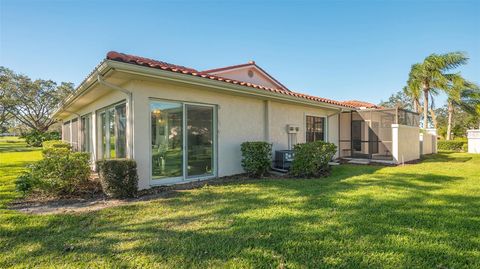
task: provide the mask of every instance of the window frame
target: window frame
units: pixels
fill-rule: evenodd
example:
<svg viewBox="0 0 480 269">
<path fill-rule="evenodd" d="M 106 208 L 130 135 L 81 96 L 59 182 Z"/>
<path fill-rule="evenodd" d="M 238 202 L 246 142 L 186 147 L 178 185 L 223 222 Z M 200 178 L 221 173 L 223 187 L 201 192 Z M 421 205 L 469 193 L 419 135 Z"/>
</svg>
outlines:
<svg viewBox="0 0 480 269">
<path fill-rule="evenodd" d="M 87 152 L 92 153 L 93 151 L 93 134 L 92 129 L 93 131 L 92 120 L 92 113 L 86 113 L 88 114 L 81 115 L 80 118 L 80 140 L 81 142 L 80 147 L 80 151 L 83 152 Z M 88 119 L 88 130 L 85 129 L 84 123 L 84 119 Z M 88 135 L 88 139 L 85 139 L 85 133 L 89 134 Z"/>
<path fill-rule="evenodd" d="M 127 123 L 128 119 L 127 110 L 127 103 L 125 99 L 121 101 L 113 104 L 100 109 L 96 110 L 96 119 L 97 132 L 98 138 L 96 142 L 98 146 L 98 151 L 97 155 L 98 159 L 108 159 L 127 158 Z M 119 114 L 118 113 L 118 107 L 122 106 L 123 104 L 125 111 L 125 127 L 124 156 L 119 157 L 118 136 L 119 132 L 118 123 Z M 112 158 L 110 154 L 111 150 L 111 145 L 110 141 L 111 135 L 110 128 L 111 110 L 114 114 L 114 123 L 113 127 L 114 133 L 115 156 Z M 106 113 L 105 114 L 106 126 L 105 130 L 103 129 L 102 114 Z M 103 144 L 103 135 L 104 131 L 105 131 L 105 150 Z"/>
<path fill-rule="evenodd" d="M 306 116 L 305 114 L 305 141 L 306 143 L 310 142 L 321 141 L 327 142 L 327 118 L 326 116 L 322 116 L 314 115 L 307 114 Z M 309 136 L 308 134 L 310 133 L 308 128 L 309 120 L 307 120 L 311 117 L 314 121 L 313 122 L 314 126 L 311 128 L 315 129 L 315 122 L 316 124 L 315 118 L 319 118 L 322 119 L 322 127 L 323 135 L 322 139 L 317 139 L 315 134 L 318 132 L 313 131 L 314 136 L 314 140 L 312 141 L 308 141 Z"/>
</svg>

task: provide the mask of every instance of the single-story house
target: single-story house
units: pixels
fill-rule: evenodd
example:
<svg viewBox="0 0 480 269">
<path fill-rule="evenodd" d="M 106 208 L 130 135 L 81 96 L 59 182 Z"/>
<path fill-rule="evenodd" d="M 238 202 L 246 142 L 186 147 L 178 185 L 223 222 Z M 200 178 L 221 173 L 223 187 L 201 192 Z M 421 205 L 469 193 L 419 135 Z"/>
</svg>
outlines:
<svg viewBox="0 0 480 269">
<path fill-rule="evenodd" d="M 62 122 L 62 139 L 72 144 L 75 149 L 91 153 L 93 164 L 96 160 L 108 158 L 130 158 L 136 160 L 139 178 L 139 188 L 144 189 L 152 186 L 187 182 L 242 173 L 240 143 L 247 141 L 267 141 L 273 144 L 273 151 L 291 149 L 294 144 L 311 141 L 322 140 L 334 143 L 338 148 L 337 157 L 376 159 L 397 163 L 418 159 L 420 155 L 420 147 L 411 145 L 419 142 L 418 114 L 400 109 L 386 109 L 361 101 L 339 101 L 298 93 L 290 90 L 252 61 L 244 64 L 202 71 L 151 59 L 114 52 L 109 52 L 106 57 L 62 104 L 52 116 Z"/>
</svg>

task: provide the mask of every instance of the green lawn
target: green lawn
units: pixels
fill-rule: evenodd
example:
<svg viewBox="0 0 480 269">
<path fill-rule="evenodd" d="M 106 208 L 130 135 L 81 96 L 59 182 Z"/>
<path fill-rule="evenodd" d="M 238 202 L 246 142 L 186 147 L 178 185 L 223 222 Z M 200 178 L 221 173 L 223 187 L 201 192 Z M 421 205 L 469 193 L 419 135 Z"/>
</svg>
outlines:
<svg viewBox="0 0 480 269">
<path fill-rule="evenodd" d="M 457 153 L 443 153 L 429 157 L 420 164 L 397 167 L 351 166 L 345 165 L 335 168 L 332 176 L 326 179 L 284 180 L 262 180 L 216 186 L 180 192 L 176 196 L 88 213 L 60 215 L 26 215 L 5 209 L 6 204 L 16 196 L 12 182 L 25 163 L 40 158 L 39 151 L 24 148 L 22 144 L 0 143 L 1 176 L 0 229 L 0 267 L 156 267 L 179 268 L 204 267 L 306 268 L 337 267 L 400 268 L 480 268 L 480 156 Z"/>
</svg>

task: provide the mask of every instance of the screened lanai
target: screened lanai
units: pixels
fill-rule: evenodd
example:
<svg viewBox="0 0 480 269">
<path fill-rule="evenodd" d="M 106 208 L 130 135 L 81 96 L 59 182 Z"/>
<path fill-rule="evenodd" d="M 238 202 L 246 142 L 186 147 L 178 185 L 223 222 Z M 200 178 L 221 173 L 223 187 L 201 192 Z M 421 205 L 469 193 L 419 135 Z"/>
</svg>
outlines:
<svg viewBox="0 0 480 269">
<path fill-rule="evenodd" d="M 392 124 L 396 124 L 419 127 L 419 114 L 414 112 L 399 108 L 387 108 L 385 109 L 365 109 L 354 111 L 341 113 L 340 118 L 339 131 L 340 135 L 339 148 L 340 157 L 363 158 L 377 160 L 392 160 Z"/>
</svg>

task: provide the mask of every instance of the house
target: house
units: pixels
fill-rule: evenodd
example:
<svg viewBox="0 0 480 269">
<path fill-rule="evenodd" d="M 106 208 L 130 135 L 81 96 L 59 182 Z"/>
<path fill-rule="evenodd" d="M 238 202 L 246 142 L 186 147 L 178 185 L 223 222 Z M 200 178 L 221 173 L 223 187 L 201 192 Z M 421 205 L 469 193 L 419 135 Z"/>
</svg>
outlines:
<svg viewBox="0 0 480 269">
<path fill-rule="evenodd" d="M 91 152 L 93 161 L 106 158 L 131 158 L 137 161 L 139 180 L 139 188 L 144 189 L 153 186 L 180 183 L 242 173 L 240 144 L 245 141 L 267 141 L 273 144 L 273 151 L 289 149 L 296 143 L 319 140 L 331 142 L 338 146 L 337 157 L 355 157 L 386 160 L 397 163 L 419 158 L 419 146 L 412 150 L 411 142 L 419 143 L 418 115 L 401 109 L 386 109 L 361 101 L 339 101 L 298 93 L 290 90 L 252 61 L 244 64 L 202 71 L 187 67 L 141 57 L 114 52 L 109 52 L 105 58 L 61 105 L 53 116 L 62 122 L 62 139 L 69 142 L 78 150 Z"/>
</svg>

